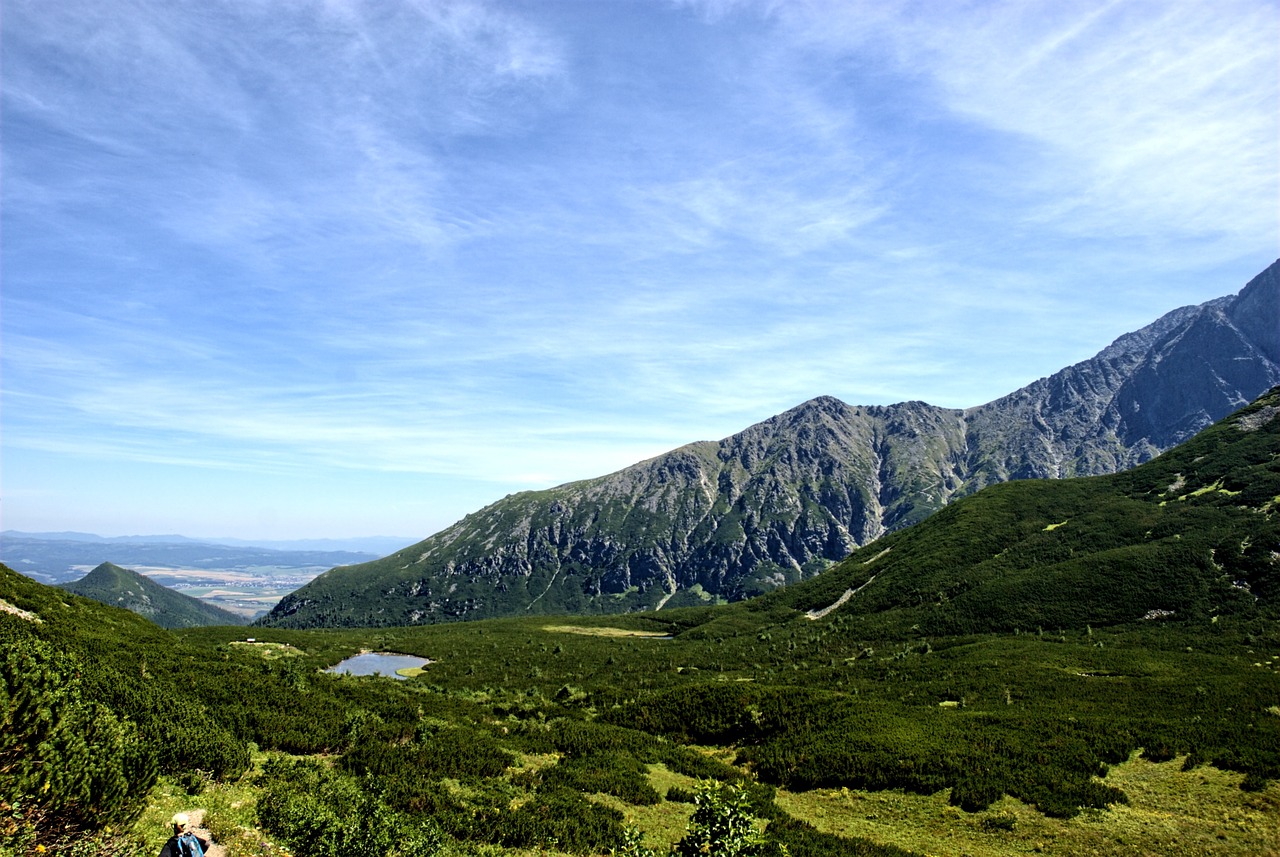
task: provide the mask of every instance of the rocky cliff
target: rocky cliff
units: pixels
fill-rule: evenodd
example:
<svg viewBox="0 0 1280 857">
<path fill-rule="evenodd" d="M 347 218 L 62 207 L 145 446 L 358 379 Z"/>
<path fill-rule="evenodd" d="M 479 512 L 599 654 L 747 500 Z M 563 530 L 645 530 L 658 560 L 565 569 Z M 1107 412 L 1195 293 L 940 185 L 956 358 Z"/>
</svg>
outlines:
<svg viewBox="0 0 1280 857">
<path fill-rule="evenodd" d="M 1142 463 L 1244 405 L 1280 381 L 1280 261 L 1255 278 L 1237 295 L 1173 311 L 1141 330 L 1121 337 L 1099 354 L 993 402 L 961 411 L 915 402 L 869 407 L 851 406 L 831 397 L 817 398 L 718 442 L 697 442 L 607 476 L 504 498 L 416 545 L 374 562 L 333 569 L 282 601 L 261 623 L 290 626 L 409 624 L 532 613 L 615 612 L 748 597 L 813 575 L 862 544 L 927 517 L 953 498 L 1003 480 L 1105 474 Z"/>
</svg>

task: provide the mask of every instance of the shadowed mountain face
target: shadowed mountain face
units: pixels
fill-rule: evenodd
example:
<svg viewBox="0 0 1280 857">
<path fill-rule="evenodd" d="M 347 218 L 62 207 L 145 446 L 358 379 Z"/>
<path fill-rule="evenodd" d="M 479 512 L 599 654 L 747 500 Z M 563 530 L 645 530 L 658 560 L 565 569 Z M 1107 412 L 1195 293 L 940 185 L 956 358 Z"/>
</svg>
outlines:
<svg viewBox="0 0 1280 857">
<path fill-rule="evenodd" d="M 201 600 L 167 588 L 136 572 L 104 561 L 79 580 L 65 584 L 61 588 L 106 604 L 127 609 L 150 620 L 161 627 L 170 629 L 219 625 L 245 625 L 243 618 Z"/>
<path fill-rule="evenodd" d="M 1277 381 L 1280 362 L 1280 262 L 1255 277 L 1238 295 L 1171 312 L 1148 327 L 1122 337 L 1092 359 L 1067 368 L 1003 398 L 965 412 L 970 440 L 976 451 L 967 476 L 969 489 L 1009 479 L 1101 474 L 1129 468 L 1177 444 L 1257 397 Z"/>
<path fill-rule="evenodd" d="M 740 599 L 812 576 L 863 544 L 925 518 L 952 500 L 990 484 L 1017 479 L 1081 476 L 1115 472 L 1142 463 L 1245 405 L 1280 381 L 1280 263 L 1275 263 L 1237 294 L 1172 312 L 1140 331 L 1123 336 L 1096 356 L 985 405 L 965 410 L 943 409 L 919 402 L 860 408 L 823 396 L 718 442 L 698 442 L 603 477 L 504 498 L 424 541 L 376 562 L 333 569 L 286 598 L 261 623 L 288 626 L 412 624 L 533 613 L 600 613 Z"/>
</svg>

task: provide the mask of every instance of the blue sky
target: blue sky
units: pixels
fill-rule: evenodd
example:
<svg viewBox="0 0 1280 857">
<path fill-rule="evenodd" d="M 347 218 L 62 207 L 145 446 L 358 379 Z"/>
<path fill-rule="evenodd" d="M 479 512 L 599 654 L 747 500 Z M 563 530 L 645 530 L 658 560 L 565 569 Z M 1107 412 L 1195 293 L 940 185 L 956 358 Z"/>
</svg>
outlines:
<svg viewBox="0 0 1280 857">
<path fill-rule="evenodd" d="M 947 2 L 733 2 L 444 2 L 437 0 L 3 0 L 2 382 L 4 528 L 278 538 L 391 534 L 421 539 L 504 494 L 603 474 L 693 440 L 721 438 L 820 394 L 863 405 L 918 399 L 953 408 L 979 405 L 1084 358 L 1171 309 L 1235 292 L 1280 254 L 1280 5 L 1274 2 Z"/>
</svg>

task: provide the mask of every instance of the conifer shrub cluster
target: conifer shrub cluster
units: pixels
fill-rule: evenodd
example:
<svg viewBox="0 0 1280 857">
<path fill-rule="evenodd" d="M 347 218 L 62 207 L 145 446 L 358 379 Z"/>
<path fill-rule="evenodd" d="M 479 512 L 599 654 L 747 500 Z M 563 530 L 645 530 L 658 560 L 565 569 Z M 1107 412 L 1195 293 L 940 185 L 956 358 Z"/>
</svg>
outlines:
<svg viewBox="0 0 1280 857">
<path fill-rule="evenodd" d="M 258 814 L 261 824 L 300 857 L 367 857 L 371 855 L 432 855 L 440 848 L 443 838 L 437 826 L 426 816 L 397 813 L 382 799 L 375 783 L 346 776 L 317 761 L 291 761 L 276 758 L 266 765 L 262 779 L 263 792 L 258 802 Z"/>
<path fill-rule="evenodd" d="M 13 618 L 0 614 L 0 800 L 7 815 L 5 838 L 30 849 L 62 846 L 70 837 L 111 824 L 124 825 L 138 816 L 157 775 L 156 763 L 132 723 L 117 716 L 111 709 L 87 696 L 79 676 L 81 665 L 45 642 L 26 635 Z"/>
<path fill-rule="evenodd" d="M 1146 678 L 1135 697 L 1131 659 L 1093 649 L 1088 660 L 1113 667 L 1077 671 L 1075 681 L 1065 687 L 1058 673 L 1036 668 L 1003 675 L 1021 685 L 1016 706 L 1009 687 L 1003 704 L 993 698 L 991 685 L 957 684 L 949 662 L 966 651 L 934 653 L 927 647 L 874 665 L 887 691 L 906 679 L 912 689 L 935 699 L 986 697 L 981 707 L 924 705 L 882 693 L 859 695 L 798 687 L 718 682 L 646 694 L 602 715 L 613 724 L 627 723 L 673 741 L 731 746 L 761 781 L 797 790 L 827 787 L 901 789 L 928 794 L 949 788 L 952 803 L 970 812 L 985 809 L 1007 793 L 1053 816 L 1071 816 L 1086 808 L 1102 808 L 1128 799 L 1121 791 L 1105 783 L 1107 769 L 1143 749 L 1149 758 L 1169 759 L 1189 752 L 1256 779 L 1280 775 L 1280 724 L 1265 714 L 1273 684 L 1255 686 L 1243 677 L 1216 675 L 1210 661 L 1196 677 L 1198 690 L 1190 699 L 1180 682 Z M 1055 644 L 1038 635 L 1027 642 L 1002 646 L 1009 658 L 1055 656 L 1056 652 L 1035 653 Z M 865 688 L 873 667 L 859 671 Z M 1090 685 L 1086 699 L 1070 697 Z M 1106 715 L 1091 712 L 1101 704 Z"/>
<path fill-rule="evenodd" d="M 390 780 L 408 775 L 438 780 L 445 779 L 470 780 L 498 777 L 515 761 L 511 753 L 501 747 L 487 730 L 460 725 L 417 731 L 411 739 L 402 740 L 386 727 L 367 730 L 351 742 L 351 746 L 342 756 L 341 766 L 352 773 Z"/>
<path fill-rule="evenodd" d="M 648 783 L 648 767 L 631 753 L 601 752 L 580 756 L 566 757 L 546 772 L 542 781 L 548 786 L 573 790 L 589 794 L 600 793 L 612 795 L 632 805 L 641 806 L 655 805 L 662 801 L 662 796 Z"/>
</svg>

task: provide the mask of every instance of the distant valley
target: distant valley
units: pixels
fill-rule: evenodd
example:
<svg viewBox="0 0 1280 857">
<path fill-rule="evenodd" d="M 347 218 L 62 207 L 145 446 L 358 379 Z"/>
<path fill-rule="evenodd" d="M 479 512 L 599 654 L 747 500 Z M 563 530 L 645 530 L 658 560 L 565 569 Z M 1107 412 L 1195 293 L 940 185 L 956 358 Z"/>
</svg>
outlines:
<svg viewBox="0 0 1280 857">
<path fill-rule="evenodd" d="M 217 625 L 243 624 L 253 616 L 234 613 L 200 598 L 184 594 L 157 582 L 137 572 L 104 562 L 77 581 L 62 585 L 64 589 L 112 606 L 122 607 L 147 618 L 162 627 L 171 629 Z"/>
<path fill-rule="evenodd" d="M 80 579 L 104 562 L 142 573 L 155 582 L 228 611 L 246 620 L 262 615 L 284 596 L 336 565 L 366 562 L 379 556 L 378 552 L 312 548 L 310 543 L 278 543 L 295 547 L 270 548 L 245 544 L 235 545 L 205 542 L 178 536 L 146 536 L 106 538 L 84 533 L 29 533 L 6 531 L 0 535 L 0 561 L 40 582 L 62 585 Z M 392 539 L 368 539 L 362 543 L 381 547 L 398 541 Z"/>
</svg>

